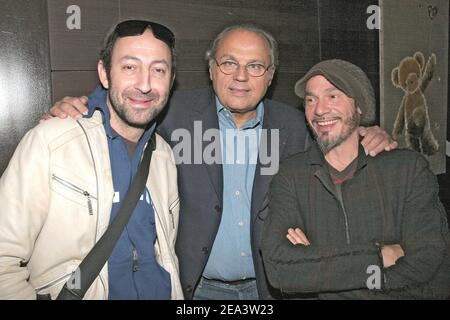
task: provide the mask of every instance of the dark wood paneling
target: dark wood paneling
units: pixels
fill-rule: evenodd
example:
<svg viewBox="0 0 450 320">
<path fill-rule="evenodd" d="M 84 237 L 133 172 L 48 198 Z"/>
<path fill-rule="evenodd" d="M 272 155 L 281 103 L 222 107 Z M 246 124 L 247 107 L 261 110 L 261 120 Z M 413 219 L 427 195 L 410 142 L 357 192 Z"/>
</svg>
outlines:
<svg viewBox="0 0 450 320">
<path fill-rule="evenodd" d="M 97 71 L 53 71 L 52 74 L 52 99 L 53 103 L 60 100 L 66 96 L 76 96 L 89 95 L 90 91 L 91 93 L 99 83 Z"/>
<path fill-rule="evenodd" d="M 210 85 L 209 73 L 205 70 L 206 71 L 181 71 L 177 72 L 175 83 L 173 89 L 176 90 L 186 90 L 205 87 Z"/>
<path fill-rule="evenodd" d="M 366 13 L 368 6 L 379 3 L 375 0 L 362 0 L 358 1 L 338 0 L 320 0 L 320 8 L 319 6 L 322 47 L 321 48 L 321 59 L 339 58 L 348 60 L 358 65 L 367 72 L 379 72 L 379 34 L 378 30 L 371 30 L 367 28 L 367 20 L 370 16 Z"/>
<path fill-rule="evenodd" d="M 105 34 L 114 23 L 118 21 L 119 17 L 119 0 L 94 0 L 47 0 L 49 20 L 48 18 L 51 60 L 51 66 L 52 70 L 95 70 L 99 54 Z M 66 13 L 67 8 L 71 5 L 79 5 L 81 12 L 81 30 L 71 30 L 66 27 L 66 20 L 71 15 Z"/>
<path fill-rule="evenodd" d="M 319 12 L 321 43 L 321 60 L 337 58 L 349 61 L 361 67 L 368 75 L 374 88 L 378 107 L 380 102 L 379 55 L 379 30 L 371 30 L 367 28 L 367 20 L 370 16 L 367 12 L 367 8 L 371 5 L 378 5 L 378 0 L 361 0 L 357 1 L 339 0 L 319 0 Z M 379 121 L 379 108 L 377 108 L 377 121 Z"/>
<path fill-rule="evenodd" d="M 280 64 L 277 70 L 277 77 L 269 91 L 269 96 L 293 104 L 299 102 L 293 92 L 293 85 L 298 78 L 308 70 L 310 66 L 319 61 L 319 27 L 317 17 L 317 1 L 307 0 L 303 1 L 293 0 L 282 1 L 274 0 L 263 0 L 255 2 L 245 1 L 216 1 L 196 0 L 192 1 L 170 0 L 105 0 L 97 1 L 79 0 L 75 1 L 59 0 L 48 0 L 50 35 L 53 93 L 54 102 L 67 95 L 81 95 L 91 91 L 96 82 L 96 77 L 95 68 L 103 37 L 108 28 L 118 20 L 133 19 L 145 19 L 157 21 L 167 25 L 174 31 L 177 39 L 177 66 L 178 72 L 175 89 L 188 89 L 208 85 L 207 63 L 203 58 L 215 35 L 226 26 L 237 23 L 254 23 L 260 25 L 272 33 L 279 42 L 280 56 Z M 69 15 L 65 13 L 68 5 L 77 4 L 81 9 L 82 30 L 67 30 L 65 21 Z"/>
<path fill-rule="evenodd" d="M 0 131 L 0 143 L 1 147 L 0 158 L 0 175 L 3 173 L 19 141 L 27 131 L 38 123 L 38 119 L 50 105 L 50 79 L 48 55 L 48 37 L 46 5 L 44 0 L 2 0 L 0 12 Z"/>
<path fill-rule="evenodd" d="M 295 95 L 294 90 L 295 83 L 303 76 L 305 72 L 299 73 L 281 72 L 276 75 L 271 86 L 268 91 L 267 97 L 290 105 L 299 108 L 302 102 L 300 98 Z"/>
<path fill-rule="evenodd" d="M 318 43 L 317 6 L 315 1 L 283 1 L 281 6 L 278 1 L 263 1 L 257 4 L 240 1 L 205 1 L 155 0 L 150 2 L 146 0 L 106 0 L 96 1 L 80 0 L 76 1 L 60 0 L 48 0 L 51 55 L 52 70 L 95 70 L 95 65 L 104 35 L 110 26 L 118 19 L 122 20 L 134 18 L 154 20 L 167 25 L 173 30 L 177 37 L 178 69 L 184 71 L 196 71 L 203 70 L 205 66 L 204 55 L 215 35 L 226 26 L 237 23 L 257 23 L 273 33 L 280 43 L 281 59 L 280 70 L 291 71 L 293 67 L 298 72 L 312 61 L 317 61 Z M 81 8 L 82 30 L 69 30 L 66 26 L 66 8 L 73 3 Z M 301 51 L 302 59 L 297 58 Z M 292 61 L 298 62 L 292 65 Z"/>
<path fill-rule="evenodd" d="M 322 59 L 339 58 L 348 60 L 356 64 L 362 68 L 367 72 L 379 72 L 379 57 L 378 38 L 373 39 L 374 35 L 379 33 L 372 34 L 373 31 L 362 33 L 357 31 L 337 30 L 327 30 L 322 33 Z"/>
<path fill-rule="evenodd" d="M 151 8 L 148 1 L 142 0 L 121 0 L 121 19 L 137 18 L 153 19 L 166 24 L 172 28 L 177 38 L 178 64 L 178 70 L 184 71 L 193 70 L 200 71 L 205 69 L 204 55 L 214 37 L 226 26 L 238 23 L 254 23 L 260 25 L 272 33 L 280 43 L 281 52 L 279 70 L 284 71 L 303 71 L 310 61 L 317 61 L 318 44 L 317 5 L 315 1 L 282 1 L 280 6 L 280 1 L 261 1 L 255 2 L 245 1 L 172 1 L 162 0 L 152 1 Z M 303 55 L 301 59 L 297 59 L 301 51 Z M 152 7 L 158 7 L 157 11 L 152 10 Z M 298 62 L 293 65 L 292 61 Z"/>
</svg>

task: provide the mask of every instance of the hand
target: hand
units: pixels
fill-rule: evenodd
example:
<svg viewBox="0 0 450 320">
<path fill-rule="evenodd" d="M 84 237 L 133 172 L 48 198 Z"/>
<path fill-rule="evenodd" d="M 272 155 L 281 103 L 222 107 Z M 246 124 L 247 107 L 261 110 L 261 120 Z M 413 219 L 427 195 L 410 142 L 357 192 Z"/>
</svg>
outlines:
<svg viewBox="0 0 450 320">
<path fill-rule="evenodd" d="M 391 138 L 386 132 L 385 130 L 377 126 L 373 126 L 368 128 L 362 127 L 359 128 L 359 134 L 364 137 L 361 143 L 364 148 L 366 153 L 373 157 L 383 151 L 390 151 L 398 147 L 398 143 Z"/>
<path fill-rule="evenodd" d="M 289 241 L 293 244 L 295 245 L 300 244 L 305 246 L 309 246 L 311 244 L 310 243 L 303 231 L 301 229 L 297 228 L 294 230 L 293 228 L 289 228 L 288 230 L 288 234 L 286 236 Z"/>
<path fill-rule="evenodd" d="M 382 247 L 381 251 L 383 258 L 383 263 L 385 268 L 387 268 L 393 265 L 395 265 L 396 262 L 399 258 L 404 256 L 404 252 L 402 248 L 399 244 L 396 244 L 392 245 L 386 245 Z"/>
<path fill-rule="evenodd" d="M 89 99 L 85 96 L 80 97 L 65 97 L 61 100 L 55 103 L 55 105 L 51 108 L 49 113 L 41 117 L 40 121 L 44 121 L 52 118 L 53 117 L 57 117 L 63 119 L 69 116 L 75 119 L 81 118 L 85 114 L 89 111 L 86 105 Z"/>
</svg>

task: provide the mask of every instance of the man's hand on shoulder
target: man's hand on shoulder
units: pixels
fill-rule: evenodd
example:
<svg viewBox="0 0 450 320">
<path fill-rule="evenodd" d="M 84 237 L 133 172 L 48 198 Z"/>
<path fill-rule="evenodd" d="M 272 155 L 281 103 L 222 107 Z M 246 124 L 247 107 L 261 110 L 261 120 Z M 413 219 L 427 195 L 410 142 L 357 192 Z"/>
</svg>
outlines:
<svg viewBox="0 0 450 320">
<path fill-rule="evenodd" d="M 53 107 L 52 106 L 48 114 L 45 115 L 40 118 L 40 122 L 45 121 L 53 117 L 57 117 L 63 119 L 69 117 L 76 119 L 80 118 L 88 112 L 87 103 L 88 99 L 85 95 L 80 97 L 65 97 L 61 100 L 55 103 Z"/>
<path fill-rule="evenodd" d="M 361 143 L 365 150 L 367 155 L 368 154 L 373 157 L 383 151 L 390 151 L 398 147 L 398 143 L 389 136 L 386 131 L 378 126 L 374 126 L 370 127 L 359 127 L 359 133 L 363 138 Z"/>
</svg>

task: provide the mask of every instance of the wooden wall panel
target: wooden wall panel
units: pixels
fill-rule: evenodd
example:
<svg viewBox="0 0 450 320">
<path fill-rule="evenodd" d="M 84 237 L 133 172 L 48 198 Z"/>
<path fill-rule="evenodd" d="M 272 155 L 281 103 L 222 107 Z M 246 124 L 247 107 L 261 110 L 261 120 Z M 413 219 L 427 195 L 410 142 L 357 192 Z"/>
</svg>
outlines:
<svg viewBox="0 0 450 320">
<path fill-rule="evenodd" d="M 200 0 L 183 1 L 179 0 L 101 0 L 97 1 L 79 0 L 48 0 L 52 78 L 53 90 L 52 97 L 55 101 L 67 95 L 86 94 L 92 90 L 89 86 L 96 83 L 94 70 L 104 35 L 110 26 L 119 20 L 134 19 L 146 19 L 160 22 L 170 27 L 176 35 L 177 61 L 178 74 L 175 89 L 185 89 L 208 85 L 209 81 L 206 62 L 204 56 L 214 37 L 226 26 L 237 23 L 255 23 L 267 29 L 278 39 L 280 48 L 280 64 L 277 70 L 277 77 L 267 95 L 287 103 L 295 104 L 299 102 L 293 91 L 294 84 L 308 68 L 319 60 L 319 26 L 317 22 L 317 0 L 287 0 L 283 1 L 271 0 L 263 0 L 252 2 L 216 0 L 212 1 Z M 66 26 L 66 19 L 71 15 L 66 13 L 67 6 L 76 4 L 81 8 L 81 30 L 69 30 Z M 75 89 L 74 83 L 78 84 Z"/>
<path fill-rule="evenodd" d="M 287 57 L 297 55 L 299 48 L 308 48 L 302 63 L 302 67 L 317 56 L 318 42 L 318 29 L 316 17 L 317 7 L 315 1 L 289 1 L 280 7 L 278 1 L 264 1 L 255 3 L 238 1 L 172 1 L 162 0 L 152 1 L 152 5 L 159 9 L 154 12 L 149 6 L 149 2 L 144 0 L 121 0 L 121 19 L 137 18 L 152 19 L 166 24 L 172 28 L 177 37 L 178 61 L 178 70 L 201 70 L 205 69 L 204 55 L 212 40 L 224 27 L 237 23 L 256 23 L 269 30 L 288 51 L 281 55 Z M 281 59 L 280 71 L 287 70 L 291 71 L 293 67 L 287 60 Z"/>
<path fill-rule="evenodd" d="M 28 130 L 36 125 L 40 117 L 50 105 L 50 70 L 48 56 L 48 41 L 47 16 L 45 0 L 2 0 L 0 6 L 0 144 L 1 148 L 0 157 L 0 175 L 3 173 L 19 141 Z"/>
<path fill-rule="evenodd" d="M 284 102 L 294 107 L 298 108 L 302 107 L 302 102 L 300 98 L 295 95 L 294 90 L 295 83 L 304 75 L 306 71 L 304 72 L 289 72 L 291 73 L 284 72 L 276 74 L 272 83 L 271 87 L 268 88 L 267 96 L 275 100 Z"/>
<path fill-rule="evenodd" d="M 321 43 L 321 60 L 337 58 L 347 60 L 361 67 L 368 75 L 374 88 L 378 106 L 380 101 L 379 78 L 379 31 L 375 29 L 373 30 L 367 28 L 367 20 L 371 14 L 367 14 L 367 8 L 371 5 L 378 5 L 378 0 L 361 0 L 357 1 L 339 0 L 319 0 L 319 12 Z M 377 110 L 377 119 L 379 122 L 379 110 Z"/>
<path fill-rule="evenodd" d="M 54 0 L 47 0 L 51 65 L 52 70 L 95 70 L 97 62 L 104 37 L 111 25 L 119 19 L 119 0 Z M 81 29 L 75 29 L 71 30 L 67 28 L 66 21 L 71 15 L 66 13 L 67 8 L 72 5 L 76 5 L 80 8 L 81 18 Z"/>
<path fill-rule="evenodd" d="M 53 103 L 60 100 L 66 96 L 74 96 L 89 95 L 90 91 L 91 93 L 99 83 L 97 71 L 54 71 L 51 78 L 52 84 L 52 99 Z"/>
</svg>

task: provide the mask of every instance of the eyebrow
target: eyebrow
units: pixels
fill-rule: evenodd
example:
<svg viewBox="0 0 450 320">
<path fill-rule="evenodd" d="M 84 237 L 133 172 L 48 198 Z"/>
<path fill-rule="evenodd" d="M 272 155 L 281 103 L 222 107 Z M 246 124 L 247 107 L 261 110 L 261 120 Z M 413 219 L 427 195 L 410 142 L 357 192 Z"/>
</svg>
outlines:
<svg viewBox="0 0 450 320">
<path fill-rule="evenodd" d="M 120 59 L 120 61 L 127 60 L 133 60 L 139 62 L 142 60 L 134 56 L 126 55 Z M 169 65 L 169 63 L 164 59 L 160 59 L 162 60 L 155 60 L 151 62 L 152 66 L 154 64 L 162 63 L 167 65 L 168 67 Z"/>
<path fill-rule="evenodd" d="M 226 60 L 233 60 L 237 62 L 238 59 L 237 59 L 231 55 L 224 55 L 218 59 L 219 61 Z M 248 62 L 247 65 L 249 64 L 258 63 L 264 65 L 265 63 L 265 62 L 259 59 L 253 59 Z"/>
</svg>

